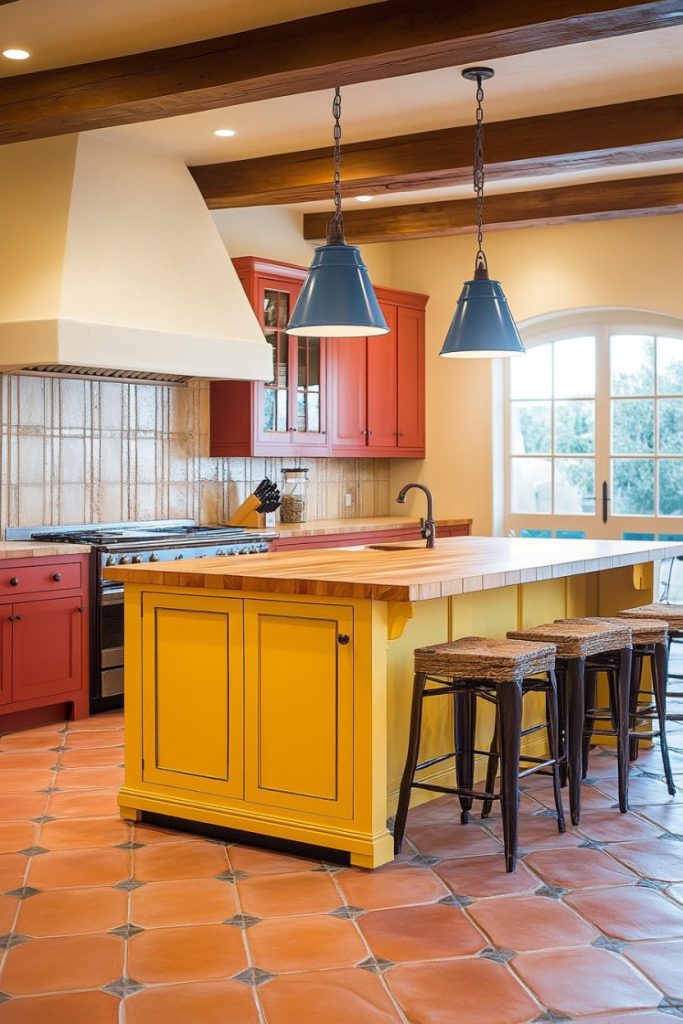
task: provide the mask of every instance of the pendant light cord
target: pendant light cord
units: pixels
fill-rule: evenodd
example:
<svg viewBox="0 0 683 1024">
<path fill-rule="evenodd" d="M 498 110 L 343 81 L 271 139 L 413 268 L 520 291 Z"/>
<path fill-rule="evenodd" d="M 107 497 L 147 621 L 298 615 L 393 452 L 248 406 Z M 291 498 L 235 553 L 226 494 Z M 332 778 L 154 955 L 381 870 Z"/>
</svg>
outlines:
<svg viewBox="0 0 683 1024">
<path fill-rule="evenodd" d="M 341 206 L 341 180 L 340 175 L 341 153 L 341 89 L 336 86 L 332 108 L 334 123 L 333 135 L 334 139 L 334 174 L 333 179 L 334 201 L 334 212 L 327 226 L 327 244 L 345 244 L 343 221 Z"/>
<path fill-rule="evenodd" d="M 476 216 L 478 248 L 475 261 L 475 277 L 478 271 L 487 276 L 487 263 L 483 248 L 483 213 L 485 172 L 483 148 L 484 135 L 483 112 L 483 103 L 484 95 L 482 79 L 479 75 L 475 78 L 477 83 L 476 99 L 477 103 L 476 114 L 474 165 L 473 185 L 476 196 Z"/>
</svg>

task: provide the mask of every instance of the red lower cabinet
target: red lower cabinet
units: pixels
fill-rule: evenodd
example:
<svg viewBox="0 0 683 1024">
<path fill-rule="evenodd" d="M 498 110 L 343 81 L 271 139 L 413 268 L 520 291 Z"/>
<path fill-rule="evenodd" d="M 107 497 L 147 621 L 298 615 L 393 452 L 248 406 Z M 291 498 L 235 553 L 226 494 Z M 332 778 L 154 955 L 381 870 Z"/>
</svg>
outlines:
<svg viewBox="0 0 683 1024">
<path fill-rule="evenodd" d="M 3 562 L 0 574 L 0 733 L 3 729 L 3 716 L 21 712 L 29 712 L 55 704 L 69 704 L 75 718 L 87 716 L 89 704 L 88 622 L 88 564 L 86 556 L 66 556 L 58 561 L 40 558 Z M 2 585 L 6 581 L 11 594 Z"/>
</svg>

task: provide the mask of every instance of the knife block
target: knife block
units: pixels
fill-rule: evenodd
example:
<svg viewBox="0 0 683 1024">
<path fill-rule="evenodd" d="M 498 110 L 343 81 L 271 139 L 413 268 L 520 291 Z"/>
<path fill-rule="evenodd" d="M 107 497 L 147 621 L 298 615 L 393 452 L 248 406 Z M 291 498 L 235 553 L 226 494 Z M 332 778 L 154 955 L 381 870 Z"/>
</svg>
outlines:
<svg viewBox="0 0 683 1024">
<path fill-rule="evenodd" d="M 256 528 L 261 528 L 274 525 L 274 513 L 266 513 L 257 511 L 261 501 L 252 493 L 235 511 L 230 517 L 226 525 L 233 526 L 242 526 Z"/>
</svg>

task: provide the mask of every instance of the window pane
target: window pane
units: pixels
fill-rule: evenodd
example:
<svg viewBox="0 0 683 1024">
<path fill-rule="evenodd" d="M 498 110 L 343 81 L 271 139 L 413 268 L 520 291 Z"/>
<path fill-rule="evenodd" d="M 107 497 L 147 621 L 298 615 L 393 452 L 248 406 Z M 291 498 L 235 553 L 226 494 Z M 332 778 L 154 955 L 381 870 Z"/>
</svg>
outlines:
<svg viewBox="0 0 683 1024">
<path fill-rule="evenodd" d="M 289 320 L 289 295 L 284 292 L 278 292 L 278 325 L 281 330 L 285 329 Z"/>
<path fill-rule="evenodd" d="M 289 336 L 285 334 L 280 334 L 278 340 L 276 363 L 276 381 L 279 386 L 285 388 L 288 386 L 288 364 L 289 342 Z"/>
<path fill-rule="evenodd" d="M 595 403 L 591 401 L 564 401 L 555 403 L 555 451 L 559 453 L 580 454 L 592 454 L 595 450 Z"/>
<path fill-rule="evenodd" d="M 275 431 L 275 397 L 276 393 L 274 389 L 270 388 L 264 388 L 264 429 L 267 431 Z"/>
<path fill-rule="evenodd" d="M 659 463 L 659 514 L 666 516 L 683 516 L 683 459 L 661 459 Z"/>
<path fill-rule="evenodd" d="M 535 398 L 542 399 L 551 397 L 552 391 L 552 345 L 548 344 L 529 349 L 523 358 L 510 360 L 509 366 L 510 378 L 510 397 L 514 399 Z"/>
<path fill-rule="evenodd" d="M 281 432 L 287 431 L 288 427 L 288 412 L 287 408 L 288 402 L 288 393 L 284 390 L 278 390 L 276 393 L 276 408 L 277 412 L 276 421 L 277 424 L 276 429 Z"/>
<path fill-rule="evenodd" d="M 511 407 L 511 453 L 516 454 L 550 454 L 551 448 L 551 402 L 512 402 Z"/>
<path fill-rule="evenodd" d="M 298 338 L 297 362 L 298 372 L 298 386 L 304 388 L 307 386 L 307 338 Z"/>
<path fill-rule="evenodd" d="M 278 292 L 267 289 L 264 292 L 264 318 L 263 322 L 265 327 L 277 327 L 277 318 Z"/>
<path fill-rule="evenodd" d="M 654 452 L 654 400 L 612 400 L 611 446 L 612 454 L 648 454 Z"/>
<path fill-rule="evenodd" d="M 277 355 L 277 334 L 274 332 L 269 332 L 265 334 L 266 340 L 273 350 L 273 371 L 275 374 L 275 370 Z M 271 384 L 275 381 L 273 377 L 267 383 Z"/>
<path fill-rule="evenodd" d="M 654 459 L 612 459 L 612 515 L 654 515 Z"/>
<path fill-rule="evenodd" d="M 320 421 L 319 394 L 314 390 L 308 392 L 307 397 L 307 429 L 312 432 L 319 432 L 321 428 Z"/>
<path fill-rule="evenodd" d="M 595 472 L 593 459 L 565 459 L 559 458 L 555 460 L 554 514 L 567 515 L 594 514 L 595 508 Z"/>
<path fill-rule="evenodd" d="M 551 513 L 551 459 L 535 459 L 513 458 L 511 462 L 511 512 L 530 513 Z"/>
<path fill-rule="evenodd" d="M 648 336 L 632 335 L 611 335 L 610 340 L 610 371 L 612 395 L 649 395 L 654 393 L 654 339 Z"/>
<path fill-rule="evenodd" d="M 658 405 L 659 429 L 659 453 L 664 454 L 674 454 L 683 453 L 683 399 L 660 399 Z"/>
<path fill-rule="evenodd" d="M 657 338 L 657 370 L 658 392 L 664 394 L 683 394 L 683 339 L 667 338 Z"/>
<path fill-rule="evenodd" d="M 595 396 L 595 337 L 582 337 L 558 341 L 553 344 L 554 362 L 554 396 L 562 398 Z"/>
</svg>

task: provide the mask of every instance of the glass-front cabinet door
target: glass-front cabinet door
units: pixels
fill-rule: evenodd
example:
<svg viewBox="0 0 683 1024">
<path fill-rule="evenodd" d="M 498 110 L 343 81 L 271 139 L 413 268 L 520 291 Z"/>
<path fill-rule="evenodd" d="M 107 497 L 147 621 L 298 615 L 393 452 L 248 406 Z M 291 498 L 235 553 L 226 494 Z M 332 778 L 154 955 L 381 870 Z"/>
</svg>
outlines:
<svg viewBox="0 0 683 1024">
<path fill-rule="evenodd" d="M 300 284 L 261 279 L 259 283 L 259 298 L 258 307 L 265 336 L 273 351 L 273 378 L 262 386 L 262 405 L 260 410 L 259 439 L 263 444 L 313 448 L 327 445 L 323 389 L 325 349 L 323 340 L 316 338 L 299 338 L 285 334 L 285 330 L 300 289 Z"/>
</svg>

